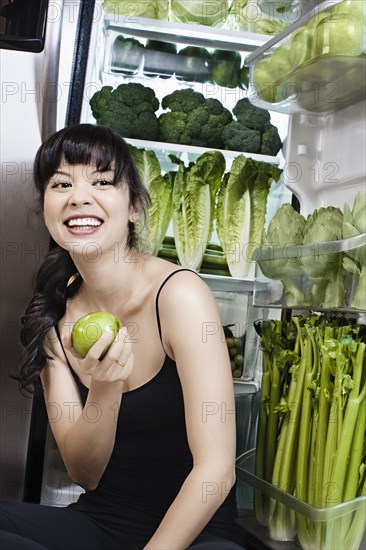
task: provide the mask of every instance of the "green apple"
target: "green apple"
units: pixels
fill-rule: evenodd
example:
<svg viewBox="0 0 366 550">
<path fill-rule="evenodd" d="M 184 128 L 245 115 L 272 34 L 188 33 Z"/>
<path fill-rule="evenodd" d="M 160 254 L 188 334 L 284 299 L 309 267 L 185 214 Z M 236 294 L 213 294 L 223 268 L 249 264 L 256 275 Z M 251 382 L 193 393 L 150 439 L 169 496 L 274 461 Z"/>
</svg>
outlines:
<svg viewBox="0 0 366 550">
<path fill-rule="evenodd" d="M 106 312 L 99 311 L 90 313 L 82 317 L 74 324 L 71 337 L 73 347 L 77 354 L 84 358 L 90 349 L 104 333 L 108 330 L 112 331 L 115 339 L 117 333 L 123 325 L 121 321 L 113 314 Z M 103 359 L 111 344 L 109 344 L 104 350 L 99 358 L 99 359 Z"/>
<path fill-rule="evenodd" d="M 363 18 L 349 15 L 342 13 L 323 19 L 316 27 L 316 56 L 327 55 L 342 55 L 359 56 L 363 53 L 365 37 L 364 36 L 364 22 Z"/>
</svg>

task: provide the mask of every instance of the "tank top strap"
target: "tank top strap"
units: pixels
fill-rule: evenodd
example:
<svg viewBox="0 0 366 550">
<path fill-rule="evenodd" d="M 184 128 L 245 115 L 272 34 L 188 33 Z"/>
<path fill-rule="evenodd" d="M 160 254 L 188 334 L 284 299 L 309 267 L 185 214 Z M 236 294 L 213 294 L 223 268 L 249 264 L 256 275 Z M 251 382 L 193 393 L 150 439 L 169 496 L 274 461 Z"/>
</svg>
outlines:
<svg viewBox="0 0 366 550">
<path fill-rule="evenodd" d="M 199 274 L 191 269 L 187 268 L 183 268 L 175 271 L 171 273 L 164 279 L 159 288 L 157 293 L 155 302 L 156 316 L 158 329 L 161 342 L 164 348 L 163 342 L 162 340 L 161 325 L 159 313 L 158 302 L 160 294 L 163 288 L 170 278 L 176 274 L 177 273 L 184 271 L 188 271 L 194 273 L 198 276 L 199 276 Z"/>
</svg>

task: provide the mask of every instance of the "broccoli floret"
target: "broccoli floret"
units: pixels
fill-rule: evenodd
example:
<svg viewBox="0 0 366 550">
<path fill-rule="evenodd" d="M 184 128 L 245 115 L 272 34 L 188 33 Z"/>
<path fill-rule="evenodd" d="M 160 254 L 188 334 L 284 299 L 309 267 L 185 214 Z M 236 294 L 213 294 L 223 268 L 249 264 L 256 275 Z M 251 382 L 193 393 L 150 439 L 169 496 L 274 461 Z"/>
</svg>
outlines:
<svg viewBox="0 0 366 550">
<path fill-rule="evenodd" d="M 246 127 L 237 121 L 233 121 L 225 127 L 222 134 L 222 138 L 226 149 L 246 152 L 257 153 L 259 150 L 261 143 L 261 131 Z"/>
<path fill-rule="evenodd" d="M 122 84 L 117 87 L 114 92 L 124 104 L 132 108 L 136 112 L 148 111 L 153 112 L 157 111 L 160 105 L 153 89 L 138 83 L 129 83 L 127 84 Z"/>
<path fill-rule="evenodd" d="M 281 150 L 282 144 L 278 131 L 276 127 L 270 124 L 270 127 L 265 130 L 262 134 L 261 139 L 261 144 L 259 152 L 260 154 L 267 155 L 276 156 L 279 151 Z"/>
<path fill-rule="evenodd" d="M 160 141 L 171 143 L 183 144 L 187 145 L 191 144 L 190 140 L 192 139 L 190 137 L 187 133 L 186 129 L 188 117 L 187 113 L 176 111 L 160 114 L 159 121 L 159 131 L 160 129 L 159 137 Z"/>
<path fill-rule="evenodd" d="M 223 130 L 232 120 L 232 116 L 229 110 L 223 107 L 220 101 L 213 98 L 209 98 L 195 109 L 188 115 L 187 132 L 191 137 L 191 145 L 213 148 L 224 148 L 224 143 L 222 137 Z"/>
<path fill-rule="evenodd" d="M 101 90 L 97 91 L 90 99 L 90 105 L 94 118 L 97 120 L 108 110 L 111 99 L 111 95 L 113 90 L 112 86 L 104 86 Z"/>
<path fill-rule="evenodd" d="M 243 98 L 238 101 L 233 109 L 233 112 L 239 122 L 244 126 L 248 128 L 263 131 L 269 127 L 270 123 L 270 116 L 269 112 L 263 109 L 254 106 L 247 98 Z"/>
<path fill-rule="evenodd" d="M 159 107 L 159 100 L 157 99 L 153 90 L 140 84 L 129 83 L 120 85 L 113 91 L 112 86 L 106 86 L 94 94 L 90 101 L 92 112 L 98 124 L 106 125 L 114 129 L 125 137 L 140 139 L 157 140 L 159 132 L 159 124 L 155 112 Z"/>
<path fill-rule="evenodd" d="M 176 111 L 186 113 L 188 114 L 195 109 L 201 104 L 205 102 L 205 97 L 200 92 L 196 92 L 190 88 L 185 88 L 176 90 L 162 99 L 162 105 L 163 109 L 169 109 L 172 111 Z"/>
</svg>

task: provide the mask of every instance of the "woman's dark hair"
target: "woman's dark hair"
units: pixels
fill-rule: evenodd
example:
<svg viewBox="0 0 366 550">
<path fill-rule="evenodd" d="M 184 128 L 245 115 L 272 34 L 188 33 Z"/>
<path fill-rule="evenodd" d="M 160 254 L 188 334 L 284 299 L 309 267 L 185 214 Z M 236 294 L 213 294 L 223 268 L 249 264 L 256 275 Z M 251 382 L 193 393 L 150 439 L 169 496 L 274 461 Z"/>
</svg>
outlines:
<svg viewBox="0 0 366 550">
<path fill-rule="evenodd" d="M 89 124 L 81 124 L 67 127 L 55 133 L 41 145 L 36 155 L 34 165 L 34 182 L 38 194 L 39 208 L 43 210 L 44 195 L 47 184 L 63 160 L 71 165 L 86 164 L 94 164 L 100 172 L 114 170 L 114 184 L 118 186 L 125 183 L 128 187 L 131 205 L 139 208 L 144 220 L 150 199 L 147 191 L 140 178 L 127 144 L 116 132 L 105 126 Z M 42 390 L 39 376 L 49 357 L 46 353 L 43 346 L 44 337 L 52 327 L 56 325 L 65 313 L 67 300 L 75 295 L 80 287 L 82 281 L 80 276 L 75 276 L 70 284 L 71 278 L 78 272 L 68 251 L 62 248 L 51 239 L 50 250 L 39 270 L 36 278 L 34 295 L 29 304 L 21 321 L 21 341 L 24 347 L 24 358 L 20 366 L 18 378 L 21 389 L 34 394 Z M 129 222 L 129 229 L 127 247 L 131 249 L 137 247 L 137 239 L 133 223 Z"/>
</svg>

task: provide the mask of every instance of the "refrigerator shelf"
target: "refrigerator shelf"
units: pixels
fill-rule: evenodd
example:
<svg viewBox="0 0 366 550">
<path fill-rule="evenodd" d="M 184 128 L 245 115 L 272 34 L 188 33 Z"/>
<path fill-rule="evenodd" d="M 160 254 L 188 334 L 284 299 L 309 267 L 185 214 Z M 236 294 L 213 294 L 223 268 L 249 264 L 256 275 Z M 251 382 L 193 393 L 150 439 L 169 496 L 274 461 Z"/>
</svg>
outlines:
<svg viewBox="0 0 366 550">
<path fill-rule="evenodd" d="M 311 113 L 318 116 L 323 116 L 333 113 L 365 99 L 366 95 L 364 85 L 366 74 L 366 64 L 365 49 L 366 33 L 364 24 L 365 10 L 363 0 L 336 0 L 331 3 L 324 1 L 313 8 L 296 22 L 245 58 L 245 63 L 250 69 L 248 97 L 258 107 L 287 114 L 304 113 Z M 339 41 L 340 31 L 343 35 L 343 40 Z"/>
<path fill-rule="evenodd" d="M 254 255 L 256 262 L 256 281 L 254 287 L 253 305 L 263 307 L 300 309 L 304 310 L 349 312 L 357 314 L 366 311 L 366 305 L 364 285 L 364 274 L 362 267 L 366 253 L 366 232 L 353 237 L 336 241 L 314 243 L 303 245 L 289 245 L 285 247 L 274 247 L 258 248 Z"/>
<path fill-rule="evenodd" d="M 106 14 L 104 18 L 105 30 L 114 30 L 120 32 L 131 33 L 132 29 L 135 37 L 143 37 L 156 40 L 161 40 L 184 43 L 197 46 L 210 47 L 214 44 L 219 48 L 235 51 L 240 47 L 247 51 L 253 51 L 268 41 L 268 35 L 264 35 L 250 32 L 243 32 L 217 27 L 207 26 L 195 24 L 188 24 L 140 17 L 136 18 L 132 16 L 127 17 L 116 14 Z"/>
<path fill-rule="evenodd" d="M 208 148 L 186 145 L 172 144 L 164 142 L 140 140 L 129 138 L 124 138 L 127 142 L 136 147 L 148 149 L 159 150 L 164 154 L 177 152 L 197 156 L 202 154 L 207 151 L 214 149 Z M 278 157 L 262 155 L 255 153 L 250 153 L 238 151 L 224 150 L 220 150 L 227 159 L 233 159 L 240 155 L 259 161 L 265 162 L 271 164 L 280 165 L 280 160 Z"/>
</svg>

